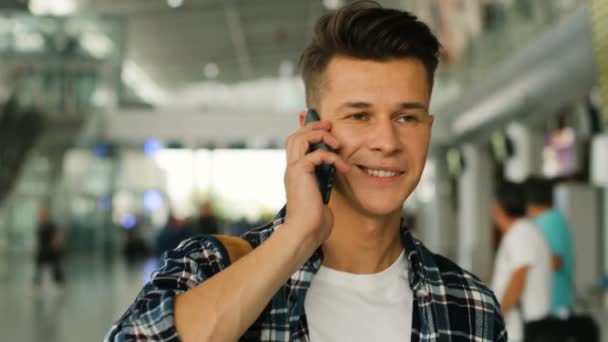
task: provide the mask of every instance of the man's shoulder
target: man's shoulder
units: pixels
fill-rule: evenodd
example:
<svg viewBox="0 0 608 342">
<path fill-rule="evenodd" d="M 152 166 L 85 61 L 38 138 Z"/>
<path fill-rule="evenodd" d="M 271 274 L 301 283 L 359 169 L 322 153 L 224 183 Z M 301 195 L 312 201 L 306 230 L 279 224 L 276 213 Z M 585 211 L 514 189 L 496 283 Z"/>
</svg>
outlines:
<svg viewBox="0 0 608 342">
<path fill-rule="evenodd" d="M 544 234 L 542 228 L 534 221 L 526 218 L 522 218 L 514 222 L 512 227 L 507 232 L 503 238 L 503 242 L 508 245 L 514 246 L 514 248 L 520 249 L 522 245 L 530 244 L 536 242 L 540 239 L 544 239 Z"/>
<path fill-rule="evenodd" d="M 493 291 L 476 276 L 471 272 L 466 270 L 451 260 L 441 255 L 435 253 L 429 250 L 420 243 L 421 252 L 427 254 L 432 260 L 432 264 L 431 269 L 438 273 L 446 296 L 455 297 L 465 299 L 473 299 L 480 300 L 488 306 L 488 308 L 500 314 L 500 308 Z"/>
<path fill-rule="evenodd" d="M 163 256 L 161 260 L 164 266 L 177 269 L 181 267 L 187 267 L 194 266 L 202 277 L 209 277 L 219 272 L 228 266 L 230 263 L 229 253 L 226 246 L 214 235 L 203 234 L 199 234 L 182 241 L 175 249 L 167 251 Z M 256 247 L 271 235 L 274 227 L 273 223 L 269 223 L 246 232 L 241 238 L 247 241 L 252 247 Z"/>
<path fill-rule="evenodd" d="M 241 237 L 242 238 L 250 243 L 253 248 L 255 248 L 258 246 L 272 235 L 276 228 L 282 224 L 282 220 L 275 220 L 262 225 L 252 229 L 244 233 Z"/>
<path fill-rule="evenodd" d="M 422 257 L 426 260 L 423 273 L 428 273 L 431 296 L 435 308 L 445 322 L 446 326 L 454 335 L 473 336 L 481 340 L 506 341 L 506 334 L 504 321 L 501 312 L 500 306 L 493 292 L 474 274 L 464 269 L 448 258 L 432 252 L 419 243 L 418 248 L 419 252 L 426 255 Z"/>
<path fill-rule="evenodd" d="M 218 266 L 218 271 L 224 267 L 219 267 L 227 262 L 227 253 L 222 249 L 222 245 L 216 238 L 211 235 L 203 234 L 199 234 L 184 240 L 175 248 L 164 253 L 161 259 L 161 262 L 169 264 L 175 264 L 186 263 L 204 267 L 210 265 Z"/>
<path fill-rule="evenodd" d="M 499 304 L 493 292 L 474 274 L 464 269 L 448 258 L 432 252 L 425 247 L 420 241 L 415 241 L 416 248 L 422 260 L 424 269 L 422 272 L 426 277 L 431 300 L 435 308 L 444 321 L 446 328 L 450 330 L 452 334 L 474 336 L 481 340 L 506 341 L 506 334 L 504 322 Z"/>
<path fill-rule="evenodd" d="M 495 300 L 494 295 L 490 288 L 480 280 L 481 279 L 471 272 L 464 269 L 451 260 L 441 255 L 433 253 L 434 260 L 441 277 L 444 286 L 450 289 L 451 293 L 456 294 L 460 293 L 465 294 L 478 293 L 481 295 L 488 296 L 488 302 L 494 302 Z"/>
</svg>

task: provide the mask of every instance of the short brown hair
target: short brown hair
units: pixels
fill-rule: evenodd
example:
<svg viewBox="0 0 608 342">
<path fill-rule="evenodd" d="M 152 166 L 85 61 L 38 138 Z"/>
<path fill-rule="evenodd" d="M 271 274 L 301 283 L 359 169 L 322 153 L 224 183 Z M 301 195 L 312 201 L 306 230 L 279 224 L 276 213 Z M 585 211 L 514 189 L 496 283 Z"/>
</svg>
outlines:
<svg viewBox="0 0 608 342">
<path fill-rule="evenodd" d="M 383 61 L 395 58 L 412 58 L 420 60 L 424 65 L 428 74 L 429 83 L 432 87 L 434 75 L 438 62 L 440 44 L 427 25 L 420 21 L 410 12 L 384 8 L 374 1 L 358 1 L 341 8 L 335 12 L 321 17 L 316 23 L 312 41 L 303 52 L 300 58 L 300 67 L 305 85 L 307 105 L 318 103 L 319 97 L 318 85 L 320 76 L 334 56 L 345 56 L 368 60 Z"/>
</svg>

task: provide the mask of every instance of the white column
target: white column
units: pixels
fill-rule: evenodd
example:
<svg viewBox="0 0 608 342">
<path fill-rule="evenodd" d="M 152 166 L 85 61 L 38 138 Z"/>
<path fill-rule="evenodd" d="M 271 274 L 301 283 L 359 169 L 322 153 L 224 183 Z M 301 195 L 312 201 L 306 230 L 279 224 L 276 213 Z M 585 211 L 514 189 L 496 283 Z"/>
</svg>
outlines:
<svg viewBox="0 0 608 342">
<path fill-rule="evenodd" d="M 459 192 L 458 196 L 459 206 L 459 238 L 458 261 L 461 266 L 473 272 L 484 280 L 489 280 L 493 264 L 492 241 L 492 233 L 491 206 L 493 201 L 494 187 L 494 172 L 489 150 L 477 145 L 468 144 L 463 146 L 465 169 L 459 180 Z"/>
<path fill-rule="evenodd" d="M 600 233 L 603 238 L 600 251 L 599 259 L 600 267 L 604 277 L 608 277 L 608 184 L 599 186 L 599 190 L 601 194 L 600 210 Z M 606 304 L 608 307 L 608 291 L 606 294 Z"/>
<path fill-rule="evenodd" d="M 530 124 L 526 124 L 514 122 L 507 125 L 507 134 L 513 143 L 514 150 L 514 154 L 505 164 L 505 178 L 510 181 L 519 182 L 523 181 L 530 175 L 542 175 L 542 157 L 544 142 L 544 138 L 541 132 L 537 132 Z"/>
<path fill-rule="evenodd" d="M 575 256 L 574 265 L 574 280 L 577 292 L 585 296 L 597 284 L 598 276 L 601 271 L 601 224 L 601 197 L 597 187 L 591 185 L 571 182 L 573 183 L 563 183 L 557 186 L 554 193 L 554 201 L 556 206 L 565 216 L 570 225 Z"/>
<path fill-rule="evenodd" d="M 452 259 L 457 256 L 458 226 L 454 219 L 454 214 L 451 207 L 450 196 L 449 176 L 447 171 L 447 167 L 443 152 L 439 152 L 428 159 L 422 179 L 416 190 L 416 197 L 418 201 L 419 225 L 419 236 L 428 248 L 437 253 Z"/>
<path fill-rule="evenodd" d="M 599 257 L 602 265 L 602 269 L 604 276 L 608 276 L 608 172 L 606 171 L 608 167 L 608 134 L 604 133 L 604 134 L 593 137 L 591 148 L 591 163 L 590 167 L 591 171 L 591 182 L 602 190 L 603 196 L 602 200 L 603 204 L 601 212 L 602 216 L 601 225 L 602 223 L 601 232 L 603 239 L 601 251 L 603 255 Z M 606 298 L 608 306 L 608 293 Z"/>
</svg>

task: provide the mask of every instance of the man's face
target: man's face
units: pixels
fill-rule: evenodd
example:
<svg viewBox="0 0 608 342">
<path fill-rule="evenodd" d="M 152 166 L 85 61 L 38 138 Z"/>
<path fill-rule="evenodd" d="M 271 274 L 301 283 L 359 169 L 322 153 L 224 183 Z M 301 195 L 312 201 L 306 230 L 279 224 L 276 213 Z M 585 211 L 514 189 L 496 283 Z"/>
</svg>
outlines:
<svg viewBox="0 0 608 342">
<path fill-rule="evenodd" d="M 213 209 L 210 203 L 205 203 L 200 207 L 200 211 L 203 216 L 212 216 L 213 214 Z"/>
<path fill-rule="evenodd" d="M 48 221 L 49 219 L 49 213 L 47 209 L 40 209 L 38 212 L 38 222 L 42 222 L 43 223 Z"/>
<path fill-rule="evenodd" d="M 334 196 L 339 196 L 353 207 L 370 215 L 386 215 L 401 209 L 403 203 L 415 188 L 421 176 L 425 163 L 431 132 L 433 117 L 429 115 L 430 89 L 425 66 L 415 59 L 397 59 L 381 62 L 342 57 L 334 57 L 321 77 L 319 111 L 321 118 L 332 122 L 331 132 L 341 143 L 339 154 L 352 167 L 347 174 L 338 173 Z"/>
<path fill-rule="evenodd" d="M 504 233 L 506 228 L 505 226 L 505 222 L 506 214 L 502 206 L 496 201 L 494 201 L 491 211 L 492 217 L 493 222 L 495 223 L 498 229 L 501 233 Z"/>
</svg>

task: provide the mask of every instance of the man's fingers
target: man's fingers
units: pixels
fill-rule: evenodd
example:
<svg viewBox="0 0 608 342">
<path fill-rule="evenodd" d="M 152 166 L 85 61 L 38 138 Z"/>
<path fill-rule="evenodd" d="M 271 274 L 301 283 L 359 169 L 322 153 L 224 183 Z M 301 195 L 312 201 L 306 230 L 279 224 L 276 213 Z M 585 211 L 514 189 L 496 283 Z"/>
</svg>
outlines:
<svg viewBox="0 0 608 342">
<path fill-rule="evenodd" d="M 287 159 L 288 163 L 294 163 L 308 153 L 311 145 L 319 143 L 324 143 L 331 147 L 335 150 L 339 149 L 340 145 L 339 141 L 328 132 L 323 130 L 315 130 L 311 131 L 299 132 L 289 137 L 286 148 L 287 152 Z"/>
</svg>

